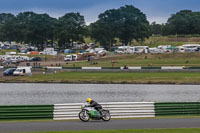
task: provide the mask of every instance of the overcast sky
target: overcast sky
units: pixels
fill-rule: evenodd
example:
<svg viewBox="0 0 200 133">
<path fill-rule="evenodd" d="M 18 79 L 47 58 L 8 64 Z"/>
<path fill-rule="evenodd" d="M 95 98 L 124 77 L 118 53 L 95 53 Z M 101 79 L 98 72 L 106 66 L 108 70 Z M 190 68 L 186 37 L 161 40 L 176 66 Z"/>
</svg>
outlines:
<svg viewBox="0 0 200 133">
<path fill-rule="evenodd" d="M 20 12 L 28 11 L 32 11 L 38 13 L 46 13 L 53 17 L 57 18 L 62 16 L 66 13 L 71 12 L 80 12 L 82 16 L 83 15 L 85 16 L 85 20 L 87 24 L 94 22 L 97 20 L 99 14 L 109 9 L 118 8 L 125 5 L 133 5 L 147 15 L 147 19 L 151 22 L 155 21 L 158 23 L 165 23 L 172 13 L 173 14 L 184 9 L 189 9 L 195 11 L 200 11 L 200 0 L 0 0 L 0 13 L 12 13 L 16 15 Z"/>
</svg>

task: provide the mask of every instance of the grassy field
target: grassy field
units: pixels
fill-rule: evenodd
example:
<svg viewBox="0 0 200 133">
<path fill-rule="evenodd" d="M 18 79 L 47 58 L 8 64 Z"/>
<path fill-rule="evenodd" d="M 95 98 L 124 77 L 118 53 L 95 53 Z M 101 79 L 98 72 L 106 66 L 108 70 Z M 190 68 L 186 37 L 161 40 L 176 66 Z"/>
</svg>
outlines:
<svg viewBox="0 0 200 133">
<path fill-rule="evenodd" d="M 70 62 L 69 64 L 65 64 L 64 67 L 71 67 L 74 65 L 77 67 L 87 66 L 94 67 L 99 67 L 97 66 L 104 67 L 112 67 L 112 61 L 114 61 L 115 62 L 114 67 L 120 67 L 125 65 L 130 66 L 147 66 L 150 64 L 152 64 L 152 66 L 193 66 L 200 66 L 200 53 L 174 53 L 176 54 L 170 53 L 166 53 L 164 54 L 131 54 L 113 55 L 109 55 L 106 57 L 101 58 L 99 59 L 93 60 L 90 62 L 86 61 L 76 62 Z M 96 62 L 99 64 L 92 64 L 92 62 Z"/>
<path fill-rule="evenodd" d="M 57 131 L 41 132 L 30 132 L 33 133 L 199 133 L 200 131 L 200 129 L 198 128 L 193 128 L 189 129 L 183 128 L 181 129 L 137 129 L 121 130 L 98 130 L 94 131 L 96 130 L 92 131 Z"/>
<path fill-rule="evenodd" d="M 0 82 L 46 82 L 69 83 L 159 83 L 163 84 L 167 83 L 172 84 L 184 84 L 182 83 L 191 84 L 200 84 L 200 73 L 188 72 L 169 72 L 171 73 L 163 72 L 139 72 L 135 73 L 122 72 L 118 73 L 112 72 L 63 72 L 64 73 L 50 74 L 44 75 L 38 74 L 34 74 L 30 77 L 1 77 Z M 115 62 L 113 67 L 121 67 L 127 65 L 128 67 L 139 66 L 145 67 L 150 66 L 154 67 L 169 66 L 177 66 L 196 67 L 200 67 L 200 53 L 167 53 L 163 54 L 126 54 L 118 55 L 110 54 L 104 57 L 98 58 L 100 59 L 95 59 L 89 62 L 86 60 L 76 62 L 72 62 L 66 63 L 63 60 L 63 56 L 59 56 L 55 57 L 51 56 L 45 56 L 49 62 L 41 62 L 41 66 L 43 65 L 50 66 L 53 62 L 58 61 L 62 61 L 62 66 L 65 67 L 111 67 L 113 66 L 112 62 Z M 169 44 L 174 46 L 181 45 L 187 43 L 200 43 L 200 37 L 196 37 L 188 38 L 187 37 L 183 38 L 151 37 L 145 41 L 143 45 L 148 45 L 152 47 L 160 45 L 165 45 Z M 40 55 L 44 61 L 45 55 Z M 0 49 L 0 54 L 5 51 Z M 137 42 L 133 42 L 133 44 L 137 45 Z M 90 41 L 88 37 L 86 41 Z"/>
<path fill-rule="evenodd" d="M 190 36 L 182 37 L 174 37 L 176 36 L 171 37 L 159 36 L 155 36 L 153 37 L 154 36 L 150 37 L 143 42 L 142 43 L 140 42 L 132 41 L 132 45 L 146 45 L 150 47 L 156 47 L 160 45 L 166 45 L 179 46 L 185 44 L 200 44 L 200 37 L 188 37 Z M 95 42 L 88 37 L 84 39 L 87 44 L 92 43 L 90 42 Z M 119 38 L 118 40 L 116 37 L 117 44 L 120 44 Z M 99 43 L 96 44 L 99 45 Z"/>
<path fill-rule="evenodd" d="M 133 73 L 127 72 L 103 72 L 105 73 L 99 72 L 59 72 L 61 73 L 41 75 L 43 74 L 37 74 L 30 77 L 26 76 L 27 77 L 20 77 L 2 78 L 1 77 L 0 82 L 42 82 L 46 83 L 50 82 L 54 83 L 136 83 L 141 84 L 139 83 L 152 84 L 200 84 L 200 73 L 190 72 L 131 72 Z"/>
<path fill-rule="evenodd" d="M 15 50 L 1 50 L 0 48 L 0 55 L 5 55 L 7 51 L 8 52 L 18 52 Z"/>
<path fill-rule="evenodd" d="M 180 46 L 184 44 L 200 44 L 200 37 L 174 37 L 176 36 L 170 37 L 165 37 L 161 36 L 157 37 L 156 36 L 154 37 L 150 37 L 148 40 L 147 38 L 143 44 L 144 45 L 148 45 L 150 47 L 156 47 L 160 45 L 165 45 Z M 133 41 L 133 44 L 136 45 L 140 45 L 140 43 Z"/>
</svg>

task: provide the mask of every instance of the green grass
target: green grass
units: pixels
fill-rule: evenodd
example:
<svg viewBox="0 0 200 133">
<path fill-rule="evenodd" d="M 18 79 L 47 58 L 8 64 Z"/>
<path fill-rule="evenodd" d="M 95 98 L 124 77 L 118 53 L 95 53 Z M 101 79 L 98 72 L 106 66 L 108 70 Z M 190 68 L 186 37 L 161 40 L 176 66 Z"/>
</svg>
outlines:
<svg viewBox="0 0 200 133">
<path fill-rule="evenodd" d="M 96 67 L 100 66 L 101 67 L 112 67 L 112 61 L 113 61 L 117 62 L 113 65 L 116 67 L 120 67 L 125 65 L 130 66 L 148 66 L 148 64 L 152 64 L 152 66 L 194 66 L 200 66 L 200 53 L 177 53 L 175 54 L 171 53 L 167 53 L 165 54 L 130 54 L 114 55 L 110 55 L 105 58 L 102 58 L 94 60 L 90 62 L 86 61 L 76 62 L 71 62 L 68 64 L 62 65 L 65 67 L 72 67 L 74 63 L 76 67 L 81 67 L 85 66 Z M 98 62 L 98 64 L 94 65 L 90 63 L 93 62 Z M 188 63 L 185 62 L 189 61 L 188 62 Z M 145 57 L 146 55 L 146 59 Z"/>
<path fill-rule="evenodd" d="M 177 39 L 174 35 L 174 37 L 168 37 L 162 36 L 156 37 L 156 36 L 154 37 L 150 37 L 143 42 L 143 45 L 146 45 L 150 47 L 156 47 L 160 45 L 165 45 L 180 46 L 184 44 L 199 44 L 200 42 L 200 37 L 177 37 Z M 141 45 L 141 43 L 134 41 L 133 40 L 132 44 L 137 45 Z"/>
<path fill-rule="evenodd" d="M 192 118 L 190 119 L 195 118 L 200 118 L 200 116 L 198 115 L 175 115 L 177 116 L 171 115 L 173 116 L 160 116 L 152 117 L 142 118 L 144 117 L 140 118 L 112 118 L 112 120 L 123 120 L 132 119 L 136 120 L 141 119 L 176 119 L 174 118 L 179 119 L 181 119 Z M 24 122 L 54 122 L 55 120 L 49 119 L 25 119 L 27 120 L 21 119 L 15 119 L 17 120 L 10 119 L 6 120 L 6 119 L 4 120 L 0 120 L 0 123 L 9 123 Z M 81 121 L 79 120 L 56 120 L 57 121 Z"/>
<path fill-rule="evenodd" d="M 200 73 L 192 72 L 130 72 L 81 72 L 59 72 L 61 73 L 52 74 L 48 74 L 44 75 L 40 74 L 34 75 L 30 77 L 13 77 L 12 79 L 8 79 L 7 82 L 46 82 L 67 83 L 150 83 L 171 84 L 200 84 Z M 6 79 L 0 79 L 6 83 Z"/>
<path fill-rule="evenodd" d="M 136 46 L 137 45 L 146 45 L 150 47 L 156 47 L 160 45 L 166 45 L 179 46 L 185 44 L 193 44 L 191 43 L 199 44 L 200 42 L 200 37 L 178 37 L 176 38 L 175 36 L 171 37 L 161 36 L 152 36 L 147 39 L 141 44 L 141 42 L 132 41 L 132 43 L 131 44 Z M 90 43 L 95 41 L 92 40 L 88 37 L 84 38 L 85 42 L 89 44 Z M 114 39 L 117 41 L 117 44 L 120 44 L 120 40 L 117 38 Z"/>
<path fill-rule="evenodd" d="M 85 131 L 57 131 L 41 132 L 29 132 L 32 133 L 198 133 L 200 132 L 200 128 L 184 128 L 180 129 L 137 129 L 121 130 L 101 130 Z"/>
</svg>

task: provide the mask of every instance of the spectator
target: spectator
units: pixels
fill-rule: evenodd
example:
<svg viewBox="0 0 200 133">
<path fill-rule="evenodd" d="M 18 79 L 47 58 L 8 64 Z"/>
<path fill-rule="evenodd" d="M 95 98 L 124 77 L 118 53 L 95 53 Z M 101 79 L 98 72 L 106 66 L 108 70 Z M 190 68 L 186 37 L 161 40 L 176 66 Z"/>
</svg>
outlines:
<svg viewBox="0 0 200 133">
<path fill-rule="evenodd" d="M 126 66 L 125 64 L 123 69 L 128 69 L 127 64 Z"/>
<path fill-rule="evenodd" d="M 110 62 L 112 63 L 112 67 L 114 67 L 115 63 L 115 61 L 113 60 Z"/>
<path fill-rule="evenodd" d="M 88 58 L 88 62 L 90 62 L 91 58 L 89 56 Z"/>
</svg>

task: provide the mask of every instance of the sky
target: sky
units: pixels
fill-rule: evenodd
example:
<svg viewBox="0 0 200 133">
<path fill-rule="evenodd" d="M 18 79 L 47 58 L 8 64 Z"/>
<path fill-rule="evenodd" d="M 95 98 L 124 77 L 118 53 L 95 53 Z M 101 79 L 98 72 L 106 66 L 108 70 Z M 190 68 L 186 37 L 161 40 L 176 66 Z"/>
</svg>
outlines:
<svg viewBox="0 0 200 133">
<path fill-rule="evenodd" d="M 78 12 L 85 17 L 86 24 L 88 24 L 94 22 L 98 19 L 98 15 L 109 9 L 117 9 L 122 6 L 127 5 L 132 5 L 140 9 L 145 15 L 146 13 L 147 18 L 150 23 L 155 21 L 157 23 L 166 23 L 168 18 L 173 14 L 181 10 L 188 9 L 194 11 L 200 11 L 200 0 L 0 0 L 0 13 L 11 13 L 16 15 L 20 12 L 28 11 L 32 11 L 38 13 L 46 13 L 50 15 L 52 17 L 58 18 L 62 16 L 66 13 L 73 12 Z"/>
</svg>

